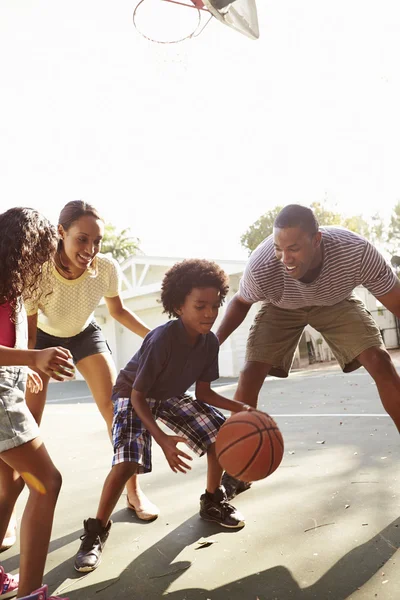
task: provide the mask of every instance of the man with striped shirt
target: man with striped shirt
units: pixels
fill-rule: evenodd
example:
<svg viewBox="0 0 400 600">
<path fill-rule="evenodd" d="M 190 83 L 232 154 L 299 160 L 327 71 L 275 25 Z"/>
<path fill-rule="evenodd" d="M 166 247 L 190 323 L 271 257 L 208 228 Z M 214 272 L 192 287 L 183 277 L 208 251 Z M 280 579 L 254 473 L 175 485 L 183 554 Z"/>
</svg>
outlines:
<svg viewBox="0 0 400 600">
<path fill-rule="evenodd" d="M 230 302 L 217 333 L 221 345 L 241 323 L 254 302 L 263 302 L 248 336 L 245 364 L 239 379 L 235 399 L 256 407 L 260 389 L 266 376 L 288 377 L 295 351 L 305 326 L 309 324 L 319 331 L 330 347 L 344 372 L 350 372 L 363 365 L 375 381 L 384 407 L 400 432 L 400 378 L 383 343 L 380 332 L 374 320 L 363 304 L 354 294 L 354 289 L 362 284 L 387 308 L 396 316 L 400 318 L 400 283 L 389 265 L 375 247 L 362 237 L 341 227 L 320 227 L 311 209 L 295 204 L 285 207 L 275 219 L 273 234 L 264 240 L 251 255 L 241 280 L 239 290 Z M 229 498 L 249 487 L 225 474 L 223 482 Z"/>
</svg>

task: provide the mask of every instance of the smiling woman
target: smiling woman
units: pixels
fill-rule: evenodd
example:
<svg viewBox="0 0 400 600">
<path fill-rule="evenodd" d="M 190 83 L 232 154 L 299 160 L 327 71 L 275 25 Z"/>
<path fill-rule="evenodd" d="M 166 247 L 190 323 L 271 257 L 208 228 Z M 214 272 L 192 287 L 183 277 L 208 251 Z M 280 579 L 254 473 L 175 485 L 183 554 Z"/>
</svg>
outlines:
<svg viewBox="0 0 400 600">
<path fill-rule="evenodd" d="M 58 244 L 55 258 L 44 265 L 40 291 L 25 304 L 28 316 L 29 332 L 29 344 L 30 348 L 43 349 L 52 346 L 63 346 L 71 352 L 75 366 L 86 381 L 110 434 L 113 419 L 112 388 L 117 375 L 109 347 L 100 327 L 94 318 L 94 312 L 103 297 L 111 316 L 134 333 L 143 337 L 150 331 L 147 326 L 125 307 L 120 296 L 121 273 L 117 262 L 100 252 L 104 229 L 104 222 L 96 208 L 78 199 L 67 203 L 61 211 L 58 223 Z M 139 518 L 149 520 L 158 516 L 158 508 L 150 503 L 139 487 L 136 475 L 127 483 L 128 507 L 135 511 Z M 27 393 L 27 403 L 37 422 L 40 423 L 46 400 L 49 377 L 42 372 L 43 388 L 38 394 Z"/>
</svg>

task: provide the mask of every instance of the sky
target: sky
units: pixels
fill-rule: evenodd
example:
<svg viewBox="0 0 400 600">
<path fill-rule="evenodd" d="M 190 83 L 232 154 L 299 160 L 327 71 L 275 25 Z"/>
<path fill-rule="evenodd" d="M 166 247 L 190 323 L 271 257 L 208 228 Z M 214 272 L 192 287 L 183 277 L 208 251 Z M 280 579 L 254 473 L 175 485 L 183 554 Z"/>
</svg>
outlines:
<svg viewBox="0 0 400 600">
<path fill-rule="evenodd" d="M 386 218 L 400 198 L 400 68 L 400 6 L 397 0 L 339 0 L 332 2 L 321 0 L 258 0 L 260 40 L 250 40 L 213 19 L 199 36 L 179 44 L 163 45 L 147 41 L 133 28 L 132 15 L 136 2 L 95 0 L 56 2 L 52 0 L 0 0 L 0 209 L 21 205 L 37 207 L 55 223 L 64 203 L 80 198 L 95 205 L 106 220 L 140 238 L 142 250 L 148 255 L 232 259 L 245 259 L 248 253 L 240 244 L 240 237 L 257 218 L 278 204 L 324 202 L 346 215 L 379 213 Z M 169 32 L 163 0 L 147 0 L 147 12 L 141 24 L 149 34 Z M 181 19 L 193 11 L 178 9 Z"/>
</svg>

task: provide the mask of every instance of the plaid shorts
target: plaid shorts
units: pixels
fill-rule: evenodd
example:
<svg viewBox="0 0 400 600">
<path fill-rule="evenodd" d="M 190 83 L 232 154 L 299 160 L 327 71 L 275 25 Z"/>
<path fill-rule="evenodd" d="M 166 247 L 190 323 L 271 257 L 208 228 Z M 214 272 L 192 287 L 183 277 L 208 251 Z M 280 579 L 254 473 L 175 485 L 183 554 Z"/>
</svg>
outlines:
<svg viewBox="0 0 400 600">
<path fill-rule="evenodd" d="M 188 447 L 195 453 L 200 456 L 207 452 L 208 447 L 215 442 L 218 431 L 225 421 L 225 417 L 216 409 L 185 394 L 185 395 L 161 401 L 150 398 L 146 399 L 154 417 L 166 425 L 176 434 L 186 438 Z M 114 403 L 114 416 L 112 428 L 112 434 L 114 450 L 113 465 L 125 462 L 134 462 L 138 464 L 138 474 L 152 471 L 151 450 L 152 438 L 133 409 L 129 398 L 115 398 Z"/>
</svg>

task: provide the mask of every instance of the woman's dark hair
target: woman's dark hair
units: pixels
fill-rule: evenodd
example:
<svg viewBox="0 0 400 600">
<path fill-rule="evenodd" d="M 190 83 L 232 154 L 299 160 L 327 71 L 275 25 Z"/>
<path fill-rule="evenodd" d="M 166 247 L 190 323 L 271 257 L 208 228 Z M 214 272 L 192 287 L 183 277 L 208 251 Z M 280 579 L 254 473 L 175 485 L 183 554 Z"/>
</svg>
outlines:
<svg viewBox="0 0 400 600">
<path fill-rule="evenodd" d="M 57 230 L 44 216 L 34 209 L 22 207 L 13 207 L 0 215 L 0 305 L 10 303 L 12 320 L 15 321 L 16 315 L 22 296 L 26 299 L 30 298 L 39 288 L 43 264 L 50 260 L 57 248 Z"/>
<path fill-rule="evenodd" d="M 311 236 L 315 235 L 318 232 L 319 224 L 313 212 L 310 208 L 295 204 L 291 204 L 284 207 L 276 217 L 274 223 L 274 227 L 282 229 L 298 227 Z"/>
<path fill-rule="evenodd" d="M 214 262 L 202 259 L 187 259 L 177 263 L 167 271 L 163 279 L 161 290 L 161 300 L 164 310 L 162 310 L 170 316 L 178 317 L 176 310 L 180 308 L 184 303 L 187 296 L 193 288 L 215 288 L 219 290 L 221 303 L 222 304 L 229 290 L 228 277 L 221 267 Z"/>
<path fill-rule="evenodd" d="M 67 203 L 63 208 L 60 213 L 58 221 L 58 225 L 61 225 L 65 231 L 68 231 L 71 226 L 82 217 L 88 215 L 92 216 L 96 219 L 100 220 L 104 222 L 103 218 L 99 214 L 95 207 L 81 200 L 75 200 Z M 57 248 L 57 252 L 55 256 L 55 260 L 57 267 L 66 273 L 70 273 L 70 269 L 64 265 L 61 258 L 61 254 L 63 247 L 63 240 L 59 237 Z"/>
</svg>

